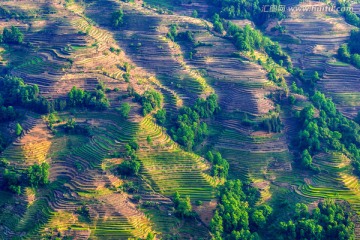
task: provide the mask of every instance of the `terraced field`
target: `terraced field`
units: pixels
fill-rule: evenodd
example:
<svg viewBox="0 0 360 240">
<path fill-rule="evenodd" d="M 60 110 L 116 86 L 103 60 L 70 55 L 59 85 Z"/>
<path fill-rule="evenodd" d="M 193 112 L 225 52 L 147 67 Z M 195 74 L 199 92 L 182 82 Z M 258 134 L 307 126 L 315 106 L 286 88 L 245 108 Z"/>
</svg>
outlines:
<svg viewBox="0 0 360 240">
<path fill-rule="evenodd" d="M 288 13 L 288 17 L 281 22 L 281 26 L 285 26 L 286 34 L 274 36 L 274 38 L 279 40 L 283 47 L 288 50 L 293 60 L 294 66 L 303 69 L 308 76 L 312 76 L 314 71 L 318 71 L 322 77 L 318 83 L 319 89 L 333 98 L 341 112 L 347 116 L 354 117 L 360 109 L 357 99 L 358 99 L 357 86 L 359 79 L 360 71 L 351 65 L 340 63 L 335 58 L 339 46 L 347 41 L 351 31 L 354 27 L 346 23 L 344 19 L 336 12 L 302 11 Z M 311 2 L 298 5 L 304 7 L 317 7 L 326 6 L 325 3 L 315 2 Z M 294 5 L 294 1 L 286 1 L 287 5 Z M 274 25 L 270 24 L 268 30 Z M 283 39 L 292 39 L 287 41 Z"/>
<path fill-rule="evenodd" d="M 16 14 L 29 14 L 25 19 L 0 18 L 0 30 L 15 24 L 24 34 L 24 44 L 5 47 L 1 52 L 1 69 L 15 76 L 22 77 L 27 84 L 38 84 L 41 94 L 49 99 L 65 99 L 73 85 L 91 92 L 102 82 L 111 107 L 103 112 L 81 109 L 71 109 L 54 114 L 60 119 L 54 124 L 55 131 L 51 131 L 45 117 L 20 109 L 25 114 L 19 121 L 24 130 L 18 138 L 14 131 L 17 121 L 11 121 L 0 125 L 0 130 L 14 140 L 0 155 L 0 160 L 7 160 L 11 168 L 24 172 L 31 165 L 47 162 L 50 166 L 49 184 L 38 189 L 26 186 L 19 195 L 0 190 L 0 239 L 20 238 L 34 239 L 71 237 L 75 239 L 146 239 L 154 233 L 158 239 L 210 239 L 209 223 L 217 206 L 217 188 L 223 182 L 211 176 L 211 163 L 202 155 L 210 149 L 219 151 L 230 164 L 229 179 L 242 179 L 260 190 L 261 198 L 258 204 L 279 202 L 285 199 L 292 203 L 299 201 L 313 204 L 325 198 L 347 200 L 356 211 L 360 212 L 359 182 L 347 157 L 337 152 L 316 155 L 312 163 L 320 169 L 319 173 L 299 169 L 294 162 L 299 157 L 290 143 L 299 130 L 291 108 L 286 103 L 279 113 L 282 125 L 281 132 L 273 133 L 257 130 L 244 122 L 260 123 L 272 111 L 279 111 L 271 95 L 284 90 L 268 79 L 266 70 L 247 55 L 239 52 L 228 38 L 212 31 L 212 24 L 206 19 L 209 6 L 205 0 L 195 0 L 179 4 L 168 1 L 138 1 L 134 3 L 114 0 L 92 1 L 27 1 L 21 6 L 12 0 L 0 4 Z M 309 75 L 317 70 L 323 76 L 317 86 L 336 101 L 341 111 L 348 116 L 354 116 L 360 108 L 356 85 L 360 75 L 359 70 L 335 60 L 334 55 L 339 45 L 348 40 L 350 28 L 338 14 L 330 13 L 294 12 L 280 23 L 287 28 L 286 36 L 273 35 L 291 55 L 294 65 L 303 69 Z M 205 120 L 209 129 L 209 136 L 191 152 L 171 139 L 169 128 L 157 124 L 152 112 L 144 118 L 141 104 L 129 96 L 130 88 L 140 95 L 147 90 L 154 89 L 162 94 L 169 121 L 177 116 L 181 107 L 194 105 L 196 99 L 216 92 L 221 110 L 215 116 Z M 126 145 L 133 141 L 139 144 L 136 154 L 140 165 L 139 175 L 125 177 L 118 174 L 114 167 L 127 160 Z M 173 198 L 175 191 L 182 196 L 189 196 L 197 217 L 190 219 L 176 217 Z M 179 32 L 191 31 L 195 43 L 181 40 L 171 41 L 166 35 L 175 23 Z M 68 134 L 62 126 L 72 117 L 76 123 L 89 128 L 90 134 Z M 110 28 L 111 13 L 120 9 L 124 11 L 124 25 L 119 29 Z M 121 116 L 119 108 L 124 102 L 132 106 L 128 118 Z M 299 110 L 308 104 L 305 96 L 297 96 L 301 100 L 293 107 Z M 252 21 L 234 20 L 235 25 L 243 26 Z M 285 73 L 288 85 L 294 79 Z M 298 4 L 293 0 L 284 2 L 289 5 Z M 195 9 L 200 18 L 191 17 Z"/>
</svg>

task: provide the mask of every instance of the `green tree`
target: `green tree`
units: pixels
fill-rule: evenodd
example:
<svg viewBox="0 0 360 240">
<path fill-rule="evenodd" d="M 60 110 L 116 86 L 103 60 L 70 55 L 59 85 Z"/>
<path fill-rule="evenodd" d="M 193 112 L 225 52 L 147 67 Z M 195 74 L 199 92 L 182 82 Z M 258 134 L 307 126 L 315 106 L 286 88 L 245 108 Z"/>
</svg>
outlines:
<svg viewBox="0 0 360 240">
<path fill-rule="evenodd" d="M 158 123 L 162 125 L 166 122 L 166 111 L 165 109 L 161 109 L 156 112 L 155 117 Z"/>
<path fill-rule="evenodd" d="M 123 18 L 124 14 L 121 8 L 120 10 L 113 12 L 111 16 L 111 23 L 112 27 L 117 28 L 118 28 L 123 25 Z"/>
<path fill-rule="evenodd" d="M 21 126 L 18 122 L 15 127 L 15 132 L 17 136 L 20 136 L 22 134 L 23 130 L 22 126 Z"/>
<path fill-rule="evenodd" d="M 223 221 L 221 216 L 220 216 L 218 211 L 215 211 L 215 213 L 210 223 L 210 228 L 212 233 L 218 233 L 220 235 L 224 234 L 223 233 Z"/>
<path fill-rule="evenodd" d="M 48 180 L 49 174 L 49 164 L 47 163 L 42 163 L 41 165 L 35 164 L 29 167 L 27 171 L 27 175 L 28 179 L 30 185 L 36 188 L 43 185 L 47 184 L 50 181 Z"/>
<path fill-rule="evenodd" d="M 131 176 L 136 175 L 138 174 L 141 166 L 139 161 L 134 160 L 127 160 L 118 165 L 117 170 L 118 174 L 123 175 Z"/>
<path fill-rule="evenodd" d="M 188 217 L 192 216 L 192 207 L 191 203 L 190 198 L 189 196 L 186 196 L 185 199 L 180 199 L 180 200 L 176 209 L 177 214 L 178 214 L 183 217 Z"/>
<path fill-rule="evenodd" d="M 312 163 L 312 158 L 308 150 L 306 149 L 305 149 L 302 154 L 301 160 L 301 164 L 305 167 L 310 167 Z"/>
<path fill-rule="evenodd" d="M 24 36 L 23 34 L 17 27 L 13 26 L 10 28 L 12 29 L 4 28 L 3 32 L 3 36 L 2 39 L 4 43 L 15 44 L 21 44 L 23 41 Z"/>
<path fill-rule="evenodd" d="M 131 107 L 129 103 L 123 103 L 120 108 L 119 110 L 122 117 L 124 118 L 128 118 L 129 114 L 131 110 Z"/>
</svg>

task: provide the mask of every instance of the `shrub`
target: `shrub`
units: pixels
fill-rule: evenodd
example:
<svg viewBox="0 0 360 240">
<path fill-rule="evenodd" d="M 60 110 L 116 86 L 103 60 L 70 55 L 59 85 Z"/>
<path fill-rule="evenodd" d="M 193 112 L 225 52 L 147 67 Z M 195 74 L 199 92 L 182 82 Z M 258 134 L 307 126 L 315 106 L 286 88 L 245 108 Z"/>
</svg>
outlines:
<svg viewBox="0 0 360 240">
<path fill-rule="evenodd" d="M 119 165 L 118 164 L 117 170 L 116 168 L 118 174 L 123 175 L 130 176 L 137 175 L 140 169 L 140 164 L 138 161 L 132 160 L 128 160 L 123 162 Z"/>
<path fill-rule="evenodd" d="M 4 28 L 3 33 L 2 39 L 4 43 L 13 44 L 20 44 L 23 42 L 23 38 L 24 38 L 23 34 L 17 27 L 13 26 L 10 28 L 12 29 Z"/>
<path fill-rule="evenodd" d="M 122 10 L 118 10 L 118 11 L 113 12 L 111 16 L 111 23 L 112 27 L 117 28 L 118 28 L 123 25 L 123 17 L 124 15 Z"/>
</svg>

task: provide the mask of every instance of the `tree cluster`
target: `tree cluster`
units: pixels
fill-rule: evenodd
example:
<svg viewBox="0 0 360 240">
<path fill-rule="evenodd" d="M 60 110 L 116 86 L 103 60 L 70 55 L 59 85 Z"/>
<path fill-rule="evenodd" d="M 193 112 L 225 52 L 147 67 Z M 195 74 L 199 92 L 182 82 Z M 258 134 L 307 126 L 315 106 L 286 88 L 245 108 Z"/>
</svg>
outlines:
<svg viewBox="0 0 360 240">
<path fill-rule="evenodd" d="M 261 128 L 270 133 L 270 132 L 274 132 L 277 133 L 281 131 L 282 124 L 281 123 L 280 117 L 277 115 L 276 115 L 273 114 L 268 117 L 265 117 L 265 119 L 263 119 L 260 125 Z"/>
<path fill-rule="evenodd" d="M 124 22 L 123 18 L 124 14 L 121 8 L 120 10 L 113 12 L 111 16 L 111 26 L 116 29 L 120 28 L 123 24 Z"/>
<path fill-rule="evenodd" d="M 219 110 L 217 99 L 217 95 L 211 94 L 205 99 L 197 99 L 197 100 L 193 107 L 185 107 L 181 108 L 177 117 L 171 129 L 171 134 L 174 140 L 178 142 L 184 146 L 188 149 L 192 149 L 195 144 L 201 142 L 205 137 L 208 133 L 207 123 L 201 121 L 201 119 L 207 118 L 212 116 Z"/>
<path fill-rule="evenodd" d="M 351 220 L 351 214 L 344 204 L 336 203 L 330 200 L 318 203 L 318 207 L 313 210 L 311 215 L 305 204 L 301 203 L 296 204 L 295 211 L 292 215 L 292 219 L 287 222 L 280 222 L 279 226 L 278 239 L 286 240 L 301 239 L 315 239 L 319 240 L 326 239 L 355 239 L 355 228 L 354 224 Z"/>
<path fill-rule="evenodd" d="M 9 29 L 10 28 L 4 28 L 2 36 L 2 42 L 9 44 L 19 44 L 23 43 L 24 36 L 23 34 L 17 27 L 13 26 Z"/>
<path fill-rule="evenodd" d="M 142 112 L 144 116 L 145 116 L 154 110 L 155 110 L 161 107 L 163 100 L 163 99 L 162 95 L 158 92 L 154 90 L 147 90 L 141 95 L 134 93 L 135 97 L 135 101 L 139 102 L 142 106 L 143 107 Z"/>
<path fill-rule="evenodd" d="M 184 41 L 192 43 L 195 43 L 194 36 L 194 35 L 191 31 L 179 32 L 178 33 L 177 25 L 173 24 L 170 27 L 168 34 L 167 32 L 167 37 L 171 40 L 175 42 L 176 41 Z"/>
<path fill-rule="evenodd" d="M 340 151 L 347 155 L 352 159 L 358 175 L 360 174 L 360 152 L 358 149 L 360 146 L 360 128 L 358 124 L 346 118 L 340 113 L 336 109 L 335 105 L 330 98 L 327 98 L 317 90 L 311 98 L 314 105 L 308 106 L 296 114 L 298 118 L 302 127 L 302 128 L 298 135 L 297 144 L 302 152 L 302 162 L 306 165 L 310 162 L 307 151 L 312 156 L 316 153 L 322 151 L 326 152 L 330 150 Z M 319 112 L 315 118 L 315 106 Z"/>
<path fill-rule="evenodd" d="M 251 187 L 243 185 L 240 180 L 230 180 L 232 181 L 227 181 L 220 191 L 220 199 L 219 204 L 213 218 L 210 223 L 210 229 L 215 239 L 219 240 L 224 239 L 239 239 L 246 240 L 259 239 L 258 230 L 260 230 L 266 226 L 272 213 L 272 209 L 269 205 L 254 206 L 259 197 L 258 192 L 254 189 L 249 190 Z"/>
<path fill-rule="evenodd" d="M 157 121 L 160 125 L 164 125 L 166 121 L 166 111 L 165 109 L 161 109 L 157 111 L 155 115 L 155 117 Z"/>
<path fill-rule="evenodd" d="M 51 110 L 50 102 L 46 99 L 40 96 L 39 89 L 37 85 L 28 85 L 24 83 L 23 79 L 7 75 L 0 78 L 0 122 L 3 121 L 14 120 L 19 116 L 16 112 L 15 107 L 16 106 L 27 108 L 39 113 L 47 113 Z"/>
<path fill-rule="evenodd" d="M 195 214 L 192 210 L 192 208 L 191 201 L 189 196 L 187 196 L 184 198 L 183 199 L 177 191 L 176 191 L 174 195 L 174 199 L 175 211 L 176 215 L 183 217 L 191 217 L 195 216 Z"/>
<path fill-rule="evenodd" d="M 130 176 L 137 175 L 140 169 L 140 162 L 135 160 L 125 160 L 125 161 L 118 165 L 116 169 L 117 173 L 120 175 Z"/>
<path fill-rule="evenodd" d="M 255 23 L 260 25 L 270 18 L 283 18 L 284 16 L 282 12 L 276 12 L 272 13 L 268 12 L 263 12 L 262 10 L 265 4 L 268 6 L 273 4 L 276 5 L 281 5 L 281 0 L 222 0 L 210 0 L 210 4 L 211 2 L 216 8 L 216 10 L 221 17 L 227 19 L 246 19 L 253 20 Z"/>
<path fill-rule="evenodd" d="M 100 84 L 94 92 L 89 92 L 74 86 L 68 94 L 68 97 L 67 106 L 72 107 L 84 107 L 97 110 L 106 110 L 110 105 L 110 104 L 106 96 L 104 91 L 104 87 Z"/>
<path fill-rule="evenodd" d="M 135 141 L 131 141 L 125 145 L 125 151 L 122 155 L 122 157 L 129 158 L 117 166 L 116 171 L 119 174 L 125 176 L 130 176 L 137 175 L 140 169 L 140 162 L 139 162 L 137 157 L 136 152 L 139 148 L 139 144 Z"/>
<path fill-rule="evenodd" d="M 215 152 L 209 151 L 206 155 L 206 159 L 212 163 L 212 168 L 211 172 L 212 176 L 217 177 L 221 179 L 226 179 L 228 174 L 229 168 L 229 164 L 226 159 L 222 158 L 221 154 L 219 152 L 213 151 Z"/>
<path fill-rule="evenodd" d="M 291 60 L 288 54 L 283 51 L 278 43 L 275 43 L 267 37 L 263 35 L 260 31 L 253 29 L 248 25 L 242 28 L 228 21 L 226 25 L 227 36 L 231 38 L 237 48 L 242 51 L 252 51 L 256 50 L 261 51 L 268 54 L 274 61 L 283 66 L 288 68 L 292 68 Z"/>
<path fill-rule="evenodd" d="M 121 114 L 121 116 L 125 119 L 127 119 L 131 110 L 131 107 L 129 103 L 124 103 L 122 104 L 121 104 L 120 108 L 115 109 Z"/>
<path fill-rule="evenodd" d="M 353 64 L 355 67 L 360 68 L 360 32 L 358 29 L 356 32 L 354 29 L 351 33 L 349 44 L 342 44 L 338 50 L 338 58 L 344 62 Z"/>
<path fill-rule="evenodd" d="M 73 118 L 69 118 L 67 122 L 63 125 L 64 131 L 69 134 L 77 134 L 86 136 L 90 136 L 92 135 L 91 130 L 89 125 L 79 124 Z"/>
<path fill-rule="evenodd" d="M 357 27 L 360 27 L 360 18 L 357 14 L 352 11 L 346 10 L 348 11 L 342 11 L 341 13 L 344 17 L 347 23 L 348 23 Z M 349 1 L 340 1 L 338 0 L 336 3 L 337 7 L 340 7 L 344 9 L 350 9 L 351 5 L 351 2 Z"/>
<path fill-rule="evenodd" d="M 36 188 L 46 185 L 50 181 L 48 180 L 49 174 L 49 164 L 45 162 L 41 164 L 35 164 L 24 170 L 18 171 L 13 170 L 8 168 L 5 168 L 2 173 L 4 181 L 4 188 L 13 192 L 19 195 L 21 194 L 21 187 L 25 187 L 30 186 Z"/>
</svg>

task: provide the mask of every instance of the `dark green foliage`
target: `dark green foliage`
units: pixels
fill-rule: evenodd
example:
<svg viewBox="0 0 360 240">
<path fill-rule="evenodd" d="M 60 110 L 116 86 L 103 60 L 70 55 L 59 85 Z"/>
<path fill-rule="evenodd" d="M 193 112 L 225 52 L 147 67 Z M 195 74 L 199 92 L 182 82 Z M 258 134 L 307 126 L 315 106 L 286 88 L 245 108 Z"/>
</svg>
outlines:
<svg viewBox="0 0 360 240">
<path fill-rule="evenodd" d="M 349 44 L 343 44 L 338 50 L 338 56 L 340 60 L 344 62 L 353 64 L 355 67 L 360 68 L 360 32 L 358 29 L 357 31 L 353 30 L 351 33 Z"/>
<path fill-rule="evenodd" d="M 120 113 L 122 117 L 126 119 L 127 118 L 128 118 L 131 108 L 130 104 L 128 103 L 123 103 L 120 108 L 117 109 Z"/>
<path fill-rule="evenodd" d="M 323 94 L 318 91 L 317 90 L 311 98 L 314 106 L 309 106 L 303 109 L 299 114 L 299 118 L 301 129 L 298 136 L 297 143 L 301 151 L 306 150 L 312 155 L 320 151 L 324 151 L 326 152 L 330 150 L 338 151 L 342 152 L 352 159 L 357 174 L 360 174 L 360 152 L 358 149 L 360 146 L 360 126 L 354 122 L 346 118 L 336 110 L 335 104 Z M 315 110 L 314 105 L 319 111 L 318 117 L 315 117 Z"/>
<path fill-rule="evenodd" d="M 124 15 L 122 10 L 118 10 L 118 11 L 112 13 L 111 18 L 111 23 L 112 27 L 117 29 L 121 27 L 123 24 L 123 17 Z"/>
<path fill-rule="evenodd" d="M 207 124 L 203 122 L 201 122 L 201 118 L 205 118 L 210 117 L 217 112 L 219 108 L 217 101 L 217 97 L 214 93 L 206 98 L 206 100 L 202 99 L 198 99 L 192 108 L 188 107 L 184 107 L 180 109 L 179 114 L 174 125 L 171 129 L 171 134 L 174 140 L 178 142 L 189 149 L 192 149 L 195 143 L 198 143 L 202 141 L 208 133 Z"/>
<path fill-rule="evenodd" d="M 281 131 L 282 124 L 281 123 L 280 117 L 275 115 L 271 115 L 271 116 L 265 118 L 260 124 L 261 128 L 270 133 L 270 132 L 274 132 L 277 133 Z"/>
<path fill-rule="evenodd" d="M 289 103 L 292 105 L 294 105 L 296 103 L 296 99 L 294 95 L 291 95 L 287 98 L 289 99 Z"/>
<path fill-rule="evenodd" d="M 86 107 L 91 109 L 100 110 L 106 110 L 110 105 L 110 104 L 104 92 L 101 87 L 98 87 L 93 93 L 77 88 L 74 86 L 71 90 L 68 95 L 68 101 L 67 105 L 71 107 Z"/>
<path fill-rule="evenodd" d="M 349 45 L 350 51 L 351 53 L 356 54 L 354 53 L 360 54 L 360 31 L 358 30 L 352 30 L 351 32 Z"/>
<path fill-rule="evenodd" d="M 164 109 L 160 109 L 160 111 L 159 109 L 155 115 L 155 117 L 158 123 L 162 125 L 166 122 L 166 110 Z"/>
<path fill-rule="evenodd" d="M 180 32 L 178 32 L 177 25 L 172 24 L 170 27 L 168 34 L 167 32 L 167 37 L 173 41 L 184 41 L 189 42 L 194 44 L 195 42 L 194 38 L 194 34 L 190 31 Z"/>
<path fill-rule="evenodd" d="M 23 34 L 17 27 L 13 26 L 10 28 L 12 29 L 4 28 L 2 37 L 2 41 L 5 43 L 12 44 L 20 44 L 22 43 L 24 38 Z"/>
<path fill-rule="evenodd" d="M 341 13 L 344 17 L 346 21 L 347 22 L 352 25 L 359 27 L 360 27 L 360 18 L 355 12 L 351 11 L 350 10 L 351 5 L 351 1 L 341 1 L 337 0 L 336 3 L 337 7 L 339 7 L 345 9 L 349 9 L 345 11 L 341 11 Z"/>
<path fill-rule="evenodd" d="M 128 73 L 124 73 L 122 76 L 125 81 L 126 82 L 130 82 L 130 74 Z"/>
<path fill-rule="evenodd" d="M 347 44 L 343 44 L 338 50 L 338 55 L 339 59 L 345 62 L 350 62 L 351 58 L 351 54 L 350 52 Z"/>
<path fill-rule="evenodd" d="M 291 91 L 297 94 L 304 95 L 304 91 L 303 89 L 298 87 L 295 82 L 292 82 L 291 89 Z"/>
<path fill-rule="evenodd" d="M 183 199 L 177 191 L 174 195 L 174 202 L 176 213 L 178 216 L 185 217 L 190 217 L 194 216 L 194 212 L 192 211 L 192 207 L 189 195 L 184 198 Z"/>
<path fill-rule="evenodd" d="M 199 115 L 200 118 L 208 118 L 210 117 L 219 110 L 219 108 L 217 100 L 217 95 L 215 94 L 210 94 L 206 99 L 200 98 L 197 99 L 193 108 Z"/>
<path fill-rule="evenodd" d="M 221 154 L 218 152 L 213 152 L 209 151 L 206 155 L 207 160 L 209 160 L 212 164 L 212 171 L 211 169 L 212 176 L 218 177 L 219 178 L 226 179 L 228 174 L 229 166 L 229 164 L 226 159 L 222 158 Z"/>
<path fill-rule="evenodd" d="M 0 153 L 4 150 L 7 145 L 7 143 L 3 136 L 0 134 Z M 0 167 L 1 165 L 1 160 L 0 162 Z"/>
<path fill-rule="evenodd" d="M 15 127 L 15 132 L 17 136 L 20 136 L 22 134 L 23 130 L 23 129 L 19 123 L 17 123 Z"/>
<path fill-rule="evenodd" d="M 154 110 L 161 107 L 161 106 L 163 99 L 162 95 L 158 92 L 154 90 L 146 90 L 143 95 L 140 95 L 135 93 L 135 100 L 140 103 L 143 107 L 143 109 L 142 111 L 144 116 L 145 116 Z"/>
<path fill-rule="evenodd" d="M 0 122 L 15 120 L 17 116 L 17 115 L 13 107 L 12 106 L 4 107 L 6 106 L 1 106 L 0 111 Z"/>
<path fill-rule="evenodd" d="M 218 14 L 214 14 L 214 17 L 213 15 L 212 21 L 214 25 L 214 31 L 219 32 L 217 33 L 222 33 L 224 32 L 224 28 L 223 23 L 222 23 L 220 18 Z"/>
<path fill-rule="evenodd" d="M 0 78 L 0 112 L 2 113 L 0 116 L 0 121 L 14 120 L 17 116 L 14 106 L 19 106 L 27 108 L 35 111 L 39 113 L 47 113 L 53 110 L 54 107 L 51 102 L 50 102 L 39 95 L 39 89 L 37 85 L 28 85 L 24 83 L 23 79 L 7 75 Z"/>
<path fill-rule="evenodd" d="M 267 12 L 267 13 L 262 12 L 262 7 L 265 5 L 271 5 L 273 4 L 278 5 L 282 4 L 280 0 L 222 0 L 210 0 L 211 3 L 217 7 L 217 11 L 222 18 L 231 19 L 248 19 L 253 20 L 257 24 L 261 24 L 265 22 L 268 18 L 275 17 L 282 18 L 284 14 L 280 12 L 272 13 Z"/>
<path fill-rule="evenodd" d="M 307 149 L 305 149 L 302 153 L 301 160 L 301 164 L 306 167 L 310 167 L 312 163 L 312 158 Z"/>
<path fill-rule="evenodd" d="M 195 43 L 194 36 L 194 34 L 190 31 L 186 31 L 184 32 L 180 32 L 176 35 L 175 40 L 176 41 L 185 41 L 191 43 L 195 44 L 193 43 Z"/>
<path fill-rule="evenodd" d="M 17 194 L 20 195 L 21 193 L 21 186 L 20 188 L 21 180 L 21 175 L 13 171 L 6 169 L 4 169 L 3 173 L 2 173 L 4 181 L 4 187 L 12 192 Z"/>
<path fill-rule="evenodd" d="M 306 205 L 301 203 L 296 204 L 295 211 L 292 215 L 293 215 L 292 219 L 287 222 L 280 222 L 279 226 L 278 239 L 288 240 L 299 239 L 315 239 L 319 240 L 326 239 L 355 239 L 355 228 L 354 224 L 351 220 L 351 214 L 344 204 L 336 203 L 333 201 L 327 200 L 327 201 L 319 203 L 317 208 L 313 209 L 312 214 L 309 213 Z"/>
<path fill-rule="evenodd" d="M 131 141 L 125 145 L 125 152 L 124 157 L 127 157 L 131 159 L 135 160 L 137 159 L 136 152 L 139 148 L 139 146 L 137 142 L 135 141 Z"/>
<path fill-rule="evenodd" d="M 272 212 L 271 206 L 261 206 L 257 208 L 253 208 L 258 198 L 254 199 L 248 198 L 249 195 L 244 192 L 245 188 L 240 180 L 233 180 L 231 181 L 227 181 L 220 192 L 220 201 L 214 216 L 210 223 L 210 229 L 216 239 L 258 239 L 258 236 L 255 230 L 266 225 L 268 219 Z"/>
<path fill-rule="evenodd" d="M 177 36 L 177 26 L 173 24 L 170 26 L 170 29 L 167 35 L 167 37 L 173 41 L 175 41 L 175 40 Z"/>
<path fill-rule="evenodd" d="M 89 208 L 86 206 L 82 206 L 76 210 L 75 213 L 76 213 L 83 217 L 86 221 L 90 221 L 91 217 L 90 216 Z"/>
<path fill-rule="evenodd" d="M 261 32 L 257 30 L 253 29 L 247 24 L 243 29 L 234 24 L 230 22 L 227 25 L 227 33 L 229 37 L 231 37 L 235 45 L 239 50 L 243 51 L 247 51 L 258 50 L 266 53 L 276 62 L 288 68 L 292 68 L 291 58 L 284 52 L 282 50 L 278 43 L 274 43 L 267 37 L 263 36 Z"/>
<path fill-rule="evenodd" d="M 73 134 L 78 134 L 86 136 L 91 136 L 91 133 L 90 126 L 82 124 L 81 125 L 77 123 L 76 122 L 73 118 L 70 118 L 66 123 L 63 127 L 66 133 Z"/>
<path fill-rule="evenodd" d="M 135 160 L 127 160 L 118 165 L 118 166 L 116 169 L 117 173 L 121 175 L 131 176 L 136 175 L 137 175 L 140 169 L 140 162 L 139 162 Z"/>
<path fill-rule="evenodd" d="M 191 16 L 194 18 L 197 18 L 198 16 L 198 12 L 195 10 L 193 11 Z"/>
<path fill-rule="evenodd" d="M 42 165 L 35 164 L 31 166 L 27 169 L 27 178 L 30 186 L 37 188 L 37 187 L 42 186 L 48 183 L 50 181 L 48 180 L 49 174 L 49 164 L 45 163 L 40 164 Z"/>
</svg>

